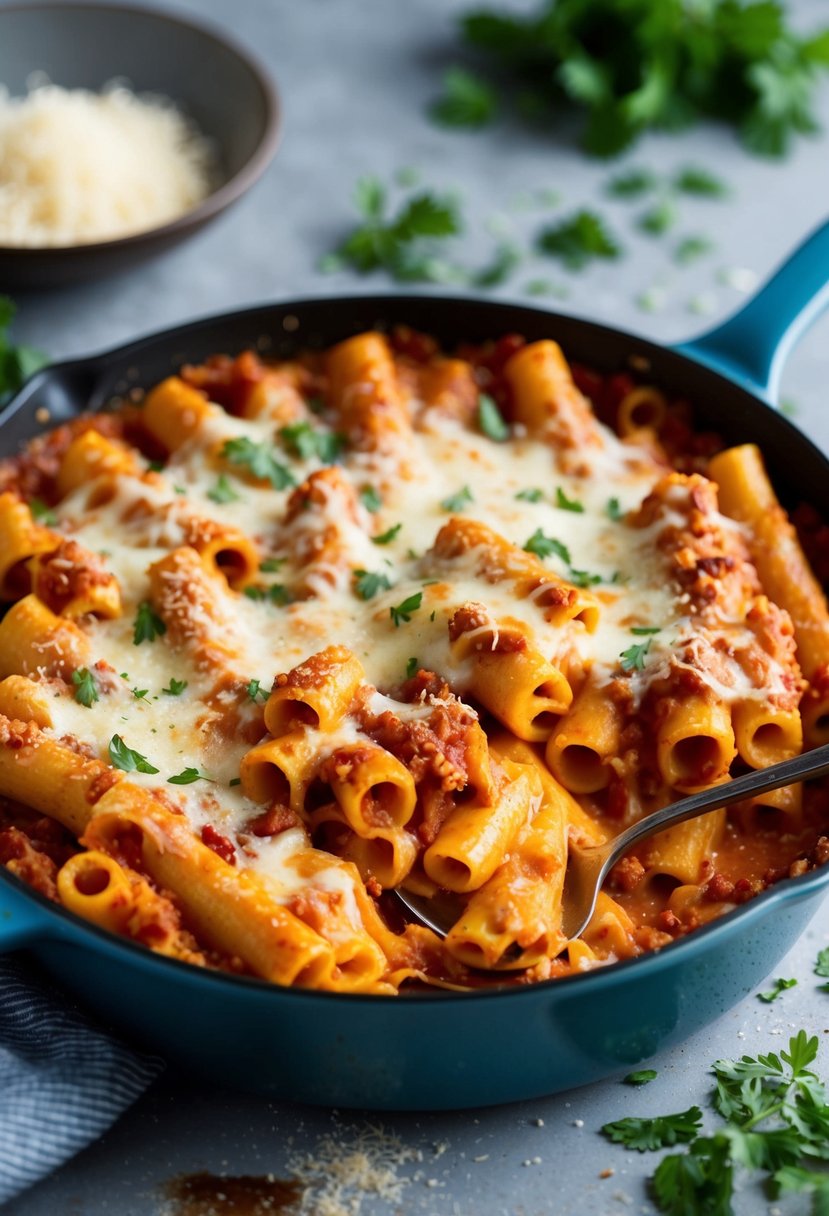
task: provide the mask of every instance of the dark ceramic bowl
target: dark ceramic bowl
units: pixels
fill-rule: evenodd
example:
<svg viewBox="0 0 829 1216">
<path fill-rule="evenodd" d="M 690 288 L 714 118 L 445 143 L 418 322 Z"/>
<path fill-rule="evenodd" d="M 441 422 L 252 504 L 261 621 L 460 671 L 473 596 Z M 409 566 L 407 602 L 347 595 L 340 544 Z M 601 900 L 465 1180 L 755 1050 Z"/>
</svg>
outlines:
<svg viewBox="0 0 829 1216">
<path fill-rule="evenodd" d="M 221 182 L 202 203 L 171 222 L 124 238 L 66 247 L 23 248 L 0 246 L 0 290 L 61 286 L 121 270 L 160 252 L 197 231 L 245 193 L 265 170 L 276 148 L 279 123 L 278 97 L 266 72 L 251 54 L 221 32 L 160 10 L 91 2 L 75 3 L 58 0 L 30 0 L 0 7 L 0 82 L 13 96 L 25 93 L 30 74 L 41 71 L 57 86 L 98 90 L 114 78 L 125 78 L 134 91 L 166 94 L 217 146 Z"/>
</svg>

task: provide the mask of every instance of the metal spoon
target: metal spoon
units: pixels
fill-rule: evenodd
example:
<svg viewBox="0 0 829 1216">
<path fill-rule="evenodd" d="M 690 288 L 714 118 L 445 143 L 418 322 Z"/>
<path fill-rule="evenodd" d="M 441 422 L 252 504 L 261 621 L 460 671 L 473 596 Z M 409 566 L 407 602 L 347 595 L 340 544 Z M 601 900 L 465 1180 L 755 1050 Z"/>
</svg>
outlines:
<svg viewBox="0 0 829 1216">
<path fill-rule="evenodd" d="M 637 822 L 616 837 L 602 844 L 584 847 L 570 845 L 563 894 L 562 931 L 568 941 L 579 936 L 590 921 L 602 883 L 610 870 L 632 846 L 667 828 L 716 809 L 731 805 L 747 798 L 829 773 L 829 743 L 811 751 L 761 770 L 756 770 L 725 783 L 688 796 Z M 432 897 L 419 896 L 397 888 L 394 893 L 409 915 L 444 937 L 463 912 L 463 900 L 442 890 Z"/>
</svg>

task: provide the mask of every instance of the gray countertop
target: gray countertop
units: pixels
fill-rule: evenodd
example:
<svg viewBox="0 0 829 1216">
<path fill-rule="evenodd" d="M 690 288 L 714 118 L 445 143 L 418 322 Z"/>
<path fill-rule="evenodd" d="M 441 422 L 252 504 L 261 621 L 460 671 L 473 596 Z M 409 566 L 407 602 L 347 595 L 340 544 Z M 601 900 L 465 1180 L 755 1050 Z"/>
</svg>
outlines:
<svg viewBox="0 0 829 1216">
<path fill-rule="evenodd" d="M 21 295 L 17 335 L 59 357 L 93 351 L 200 314 L 279 297 L 389 289 L 388 282 L 319 273 L 316 262 L 339 241 L 353 219 L 350 196 L 357 176 L 372 173 L 386 180 L 403 167 L 417 168 L 423 185 L 460 192 L 471 232 L 463 241 L 463 260 L 481 264 L 494 245 L 492 231 L 509 231 L 524 245 L 552 211 L 537 201 L 539 190 L 561 194 L 559 213 L 587 204 L 600 205 L 627 246 L 627 258 L 573 276 L 530 257 L 497 296 L 530 302 L 522 287 L 536 277 L 567 287 L 567 297 L 547 304 L 661 340 L 675 341 L 707 327 L 739 305 L 747 285 L 762 278 L 802 236 L 824 218 L 829 197 L 829 134 L 802 141 L 784 166 L 751 158 L 725 132 L 708 126 L 678 137 L 653 136 L 624 161 L 666 172 L 688 163 L 704 165 L 730 182 L 733 195 L 726 201 L 683 200 L 677 236 L 703 231 L 717 242 L 714 254 L 683 270 L 670 259 L 676 237 L 651 238 L 636 232 L 633 221 L 642 208 L 601 196 L 610 171 L 567 146 L 503 123 L 482 134 L 441 131 L 423 117 L 443 66 L 452 61 L 452 16 L 470 5 L 459 0 L 304 0 L 189 0 L 178 7 L 226 26 L 258 51 L 280 82 L 284 106 L 284 139 L 274 164 L 252 194 L 202 236 L 129 275 L 69 291 Z M 768 1006 L 752 994 L 710 1028 L 653 1061 L 659 1079 L 640 1092 L 614 1081 L 512 1107 L 456 1114 L 377 1116 L 311 1110 L 215 1091 L 208 1082 L 166 1075 L 100 1142 L 6 1208 L 9 1216 L 149 1216 L 162 1210 L 164 1180 L 193 1171 L 285 1176 L 291 1153 L 311 1151 L 330 1133 L 349 1143 L 367 1124 L 380 1124 L 423 1158 L 398 1167 L 406 1183 L 398 1204 L 362 1197 L 362 1216 L 398 1211 L 450 1216 L 531 1216 L 536 1213 L 586 1216 L 651 1211 L 644 1182 L 654 1161 L 606 1142 L 596 1134 L 602 1123 L 629 1113 L 662 1113 L 704 1101 L 709 1082 L 705 1071 L 716 1057 L 777 1050 L 796 1026 L 829 1035 L 829 996 L 819 992 L 810 968 L 829 933 L 821 915 L 775 974 L 799 977 L 799 986 Z M 829 448 L 829 315 L 816 325 L 791 358 L 782 388 L 798 422 L 823 448 Z M 793 8 L 804 29 L 827 19 L 825 0 L 800 0 Z M 737 1199 L 740 1214 L 766 1212 L 771 1207 L 758 1188 L 747 1184 Z M 804 1198 L 770 1209 L 805 1211 Z M 644 311 L 635 301 L 645 292 L 657 311 Z M 829 129 L 829 96 L 824 90 L 821 109 Z M 823 1047 L 822 1072 L 829 1075 L 829 1052 Z"/>
</svg>

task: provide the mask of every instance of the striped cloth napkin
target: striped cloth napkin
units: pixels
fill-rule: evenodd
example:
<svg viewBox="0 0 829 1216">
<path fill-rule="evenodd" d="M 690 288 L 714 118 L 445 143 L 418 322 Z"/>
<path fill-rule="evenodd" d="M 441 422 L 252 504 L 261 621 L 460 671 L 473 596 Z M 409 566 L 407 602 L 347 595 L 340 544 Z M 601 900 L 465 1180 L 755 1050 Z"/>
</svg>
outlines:
<svg viewBox="0 0 829 1216">
<path fill-rule="evenodd" d="M 161 1059 L 139 1055 L 89 1021 L 60 991 L 55 991 L 45 976 L 20 957 L 0 956 L 0 1205 L 37 1181 L 99 1137 L 165 1068 Z"/>
</svg>

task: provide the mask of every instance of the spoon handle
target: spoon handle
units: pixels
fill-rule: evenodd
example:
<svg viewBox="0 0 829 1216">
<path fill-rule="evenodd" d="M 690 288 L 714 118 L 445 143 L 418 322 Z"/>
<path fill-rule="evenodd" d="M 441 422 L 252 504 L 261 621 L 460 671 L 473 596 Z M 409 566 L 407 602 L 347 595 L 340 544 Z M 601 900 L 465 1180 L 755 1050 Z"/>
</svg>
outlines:
<svg viewBox="0 0 829 1216">
<path fill-rule="evenodd" d="M 727 806 L 753 796 L 829 773 L 829 743 L 764 769 L 750 772 L 735 779 L 693 794 L 637 822 L 613 840 L 608 859 L 609 866 L 637 842 L 660 831 L 711 810 Z"/>
</svg>

